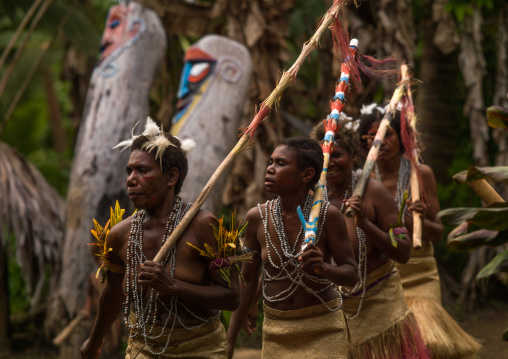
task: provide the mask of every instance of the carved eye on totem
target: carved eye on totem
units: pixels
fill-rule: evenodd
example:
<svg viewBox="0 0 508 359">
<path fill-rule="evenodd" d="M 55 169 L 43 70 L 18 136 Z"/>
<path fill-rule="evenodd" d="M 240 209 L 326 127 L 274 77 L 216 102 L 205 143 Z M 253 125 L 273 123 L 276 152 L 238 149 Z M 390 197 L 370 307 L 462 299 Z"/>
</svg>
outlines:
<svg viewBox="0 0 508 359">
<path fill-rule="evenodd" d="M 110 22 L 109 27 L 111 29 L 115 29 L 119 24 L 120 26 L 121 21 L 120 19 L 114 19 Z"/>
<path fill-rule="evenodd" d="M 185 63 L 183 71 L 177 96 L 179 99 L 183 99 L 187 96 L 197 93 L 202 85 L 205 81 L 213 72 L 215 66 L 215 62 L 203 61 L 189 61 Z"/>
</svg>

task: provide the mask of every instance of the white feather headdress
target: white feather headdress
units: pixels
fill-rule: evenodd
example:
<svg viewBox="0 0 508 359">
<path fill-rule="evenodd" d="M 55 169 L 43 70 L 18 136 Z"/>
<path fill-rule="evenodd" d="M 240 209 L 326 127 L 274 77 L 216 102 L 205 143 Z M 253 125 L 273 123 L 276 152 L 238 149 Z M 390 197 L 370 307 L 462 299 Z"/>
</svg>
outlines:
<svg viewBox="0 0 508 359">
<path fill-rule="evenodd" d="M 161 170 L 162 168 L 162 157 L 165 150 L 170 146 L 179 147 L 171 142 L 165 135 L 162 127 L 159 129 L 158 125 L 149 117 L 147 117 L 145 128 L 142 134 L 144 136 L 149 140 L 140 147 L 144 150 L 151 152 L 155 149 L 155 160 L 159 159 L 161 164 Z M 140 135 L 134 135 L 134 130 L 139 122 L 138 121 L 131 132 L 131 139 L 123 141 L 116 145 L 113 149 L 122 148 L 121 151 L 131 147 L 133 143 Z M 191 139 L 186 139 L 181 142 L 181 149 L 184 155 L 187 155 L 197 144 Z"/>
<path fill-rule="evenodd" d="M 360 114 L 363 116 L 364 115 L 369 115 L 371 114 L 376 110 L 382 114 L 383 114 L 386 112 L 386 108 L 388 107 L 383 107 L 385 108 L 379 106 L 375 103 L 370 103 L 372 104 L 366 105 L 364 104 L 360 110 Z"/>
</svg>

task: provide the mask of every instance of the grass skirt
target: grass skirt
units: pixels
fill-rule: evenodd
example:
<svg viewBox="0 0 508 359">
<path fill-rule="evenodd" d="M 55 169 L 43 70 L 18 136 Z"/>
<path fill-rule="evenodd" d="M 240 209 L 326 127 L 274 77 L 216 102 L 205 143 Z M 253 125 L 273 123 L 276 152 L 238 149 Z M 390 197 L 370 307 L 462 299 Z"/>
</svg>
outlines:
<svg viewBox="0 0 508 359">
<path fill-rule="evenodd" d="M 399 275 L 392 261 L 388 262 L 367 275 L 366 286 L 367 290 L 363 302 L 359 316 L 347 322 L 351 338 L 351 345 L 348 358 L 355 359 L 399 359 L 422 359 L 430 357 L 415 319 L 411 311 L 407 306 L 404 297 Z M 356 314 L 362 291 L 355 293 L 354 297 L 345 299 L 343 310 L 348 317 Z"/>
<path fill-rule="evenodd" d="M 271 308 L 264 304 L 263 338 L 262 359 L 317 358 L 323 359 L 330 358 L 346 359 L 348 354 L 348 340 L 345 320 L 341 310 L 331 312 L 322 305 L 316 305 L 296 310 L 282 311 Z M 339 299 L 327 303 L 333 308 L 339 306 Z"/>
<path fill-rule="evenodd" d="M 129 338 L 125 359 L 176 358 L 224 359 L 227 357 L 226 348 L 226 334 L 225 329 L 218 317 L 196 329 L 190 329 L 178 328 L 173 330 L 169 343 L 164 353 L 157 355 L 152 354 L 147 348 L 143 336 L 139 335 Z M 161 336 L 148 342 L 148 344 L 152 352 L 158 353 L 163 350 L 167 340 L 169 329 L 166 328 Z M 163 332 L 163 328 L 155 326 L 151 336 L 155 336 Z M 131 323 L 133 321 L 131 314 Z"/>
<path fill-rule="evenodd" d="M 413 311 L 427 346 L 431 350 L 432 358 L 439 359 L 459 359 L 474 358 L 481 347 L 478 341 L 463 330 L 441 305 L 441 297 L 439 275 L 435 259 L 433 255 L 433 248 L 430 242 L 424 241 L 421 250 L 412 250 L 410 261 L 404 265 L 397 264 L 401 275 L 406 301 L 409 307 Z"/>
</svg>

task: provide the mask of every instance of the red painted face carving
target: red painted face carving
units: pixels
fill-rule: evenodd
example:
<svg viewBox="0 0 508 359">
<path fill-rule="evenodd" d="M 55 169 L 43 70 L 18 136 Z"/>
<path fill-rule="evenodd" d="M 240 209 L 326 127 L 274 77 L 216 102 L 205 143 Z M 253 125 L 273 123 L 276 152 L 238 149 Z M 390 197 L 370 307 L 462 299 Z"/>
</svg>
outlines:
<svg viewBox="0 0 508 359">
<path fill-rule="evenodd" d="M 135 24 L 131 29 L 128 28 L 129 22 L 129 17 L 130 9 L 124 3 L 111 8 L 108 14 L 101 42 L 101 47 L 99 59 L 99 63 L 106 59 L 116 50 L 125 45 L 128 41 L 134 37 L 139 30 L 139 24 Z"/>
</svg>

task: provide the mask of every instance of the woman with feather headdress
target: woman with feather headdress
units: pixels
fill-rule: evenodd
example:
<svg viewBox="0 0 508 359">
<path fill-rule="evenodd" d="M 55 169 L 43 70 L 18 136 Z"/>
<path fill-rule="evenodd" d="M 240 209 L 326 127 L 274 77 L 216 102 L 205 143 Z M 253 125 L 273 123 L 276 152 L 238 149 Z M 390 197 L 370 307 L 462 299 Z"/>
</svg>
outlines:
<svg viewBox="0 0 508 359">
<path fill-rule="evenodd" d="M 187 243 L 216 250 L 217 245 L 211 224 L 217 226 L 217 220 L 209 211 L 200 210 L 161 263 L 152 260 L 190 207 L 178 195 L 188 170 L 186 154 L 195 146 L 192 140 L 181 140 L 165 133 L 148 117 L 144 132 L 120 143 L 117 147 L 129 148 L 131 152 L 126 168 L 127 176 L 126 183 L 129 196 L 137 212 L 114 226 L 107 236 L 107 248 L 103 251 L 108 253 L 107 282 L 100 296 L 97 318 L 90 337 L 81 348 L 82 358 L 97 358 L 105 334 L 118 315 L 123 311 L 125 323 L 130 332 L 126 358 L 167 358 L 171 357 L 222 358 L 226 356 L 225 328 L 220 322 L 220 309 L 234 310 L 238 304 L 238 278 L 233 271 L 228 284 L 215 270 L 210 269 L 209 261 Z"/>
</svg>

